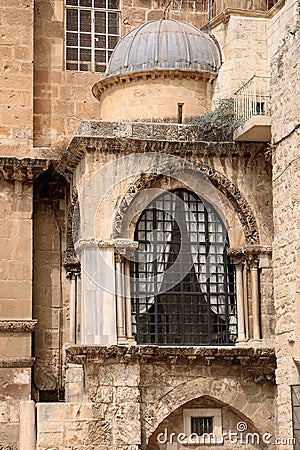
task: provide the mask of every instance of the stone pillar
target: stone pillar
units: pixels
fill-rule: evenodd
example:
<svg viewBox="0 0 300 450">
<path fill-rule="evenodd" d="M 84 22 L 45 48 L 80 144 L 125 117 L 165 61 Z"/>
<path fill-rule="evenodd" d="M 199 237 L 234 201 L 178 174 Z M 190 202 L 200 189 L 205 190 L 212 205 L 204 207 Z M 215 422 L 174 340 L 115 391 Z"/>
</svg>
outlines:
<svg viewBox="0 0 300 450">
<path fill-rule="evenodd" d="M 115 293 L 115 277 L 114 254 L 113 246 L 109 242 L 99 241 L 94 239 L 88 240 L 81 239 L 75 246 L 81 265 L 81 344 L 92 344 L 113 345 L 117 344 Z"/>
<path fill-rule="evenodd" d="M 20 417 L 19 440 L 19 450 L 36 450 L 36 434 L 35 411 L 35 403 L 32 401 L 20 401 Z"/>
<path fill-rule="evenodd" d="M 116 253 L 115 256 L 115 263 L 116 271 L 115 275 L 116 279 L 116 289 L 117 311 L 117 332 L 118 344 L 122 344 L 127 343 L 125 332 L 125 316 L 124 281 L 124 274 L 123 276 L 124 270 L 123 268 L 124 264 L 124 259 L 120 254 Z"/>
<path fill-rule="evenodd" d="M 236 290 L 237 304 L 238 326 L 238 342 L 244 342 L 246 339 L 245 324 L 244 301 L 244 297 L 243 274 L 243 266 L 241 262 L 239 262 L 235 265 L 236 271 Z"/>
<path fill-rule="evenodd" d="M 70 343 L 75 345 L 76 341 L 76 277 L 73 273 L 70 277 Z"/>
<path fill-rule="evenodd" d="M 253 259 L 250 264 L 251 282 L 252 305 L 252 311 L 253 333 L 253 340 L 261 340 L 260 321 L 260 315 L 259 298 L 259 294 L 258 271 L 258 259 Z"/>
</svg>

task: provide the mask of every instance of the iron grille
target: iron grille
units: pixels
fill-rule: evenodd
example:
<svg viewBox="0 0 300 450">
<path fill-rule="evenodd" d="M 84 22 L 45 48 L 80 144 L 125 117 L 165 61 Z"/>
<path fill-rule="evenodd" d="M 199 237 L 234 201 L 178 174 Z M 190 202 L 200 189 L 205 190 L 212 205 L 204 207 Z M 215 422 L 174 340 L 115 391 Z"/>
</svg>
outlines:
<svg viewBox="0 0 300 450">
<path fill-rule="evenodd" d="M 196 435 L 201 436 L 205 434 L 209 434 L 213 433 L 213 417 L 191 417 L 191 433 Z"/>
<path fill-rule="evenodd" d="M 65 36 L 66 44 L 65 57 L 67 70 L 105 72 L 107 64 L 114 48 L 119 40 L 120 34 L 120 0 L 66 0 L 66 31 Z"/>
<path fill-rule="evenodd" d="M 293 428 L 294 448 L 296 450 L 300 450 L 300 385 L 292 385 L 291 388 L 292 406 L 293 424 Z"/>
<path fill-rule="evenodd" d="M 172 192 L 167 192 L 151 202 L 141 215 L 136 227 L 135 238 L 140 244 L 136 262 L 131 264 L 133 323 L 138 344 L 181 345 L 225 345 L 234 344 L 237 336 L 237 327 L 234 269 L 226 254 L 227 236 L 225 227 L 221 219 L 211 206 L 189 191 L 179 189 Z"/>
</svg>

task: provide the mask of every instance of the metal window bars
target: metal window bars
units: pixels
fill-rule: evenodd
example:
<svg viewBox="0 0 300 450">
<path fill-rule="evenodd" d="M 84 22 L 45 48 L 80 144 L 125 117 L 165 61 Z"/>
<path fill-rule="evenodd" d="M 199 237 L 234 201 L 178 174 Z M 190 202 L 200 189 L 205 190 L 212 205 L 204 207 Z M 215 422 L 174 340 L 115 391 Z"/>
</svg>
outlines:
<svg viewBox="0 0 300 450">
<path fill-rule="evenodd" d="M 251 79 L 242 86 L 239 90 L 235 92 L 234 97 L 235 101 L 234 104 L 235 118 L 242 123 L 244 123 L 253 116 L 270 115 L 270 77 L 267 77 L 254 75 Z"/>
<path fill-rule="evenodd" d="M 107 64 L 112 52 L 120 37 L 120 4 L 119 0 L 66 0 L 65 21 L 65 66 L 67 70 L 105 72 Z"/>
</svg>

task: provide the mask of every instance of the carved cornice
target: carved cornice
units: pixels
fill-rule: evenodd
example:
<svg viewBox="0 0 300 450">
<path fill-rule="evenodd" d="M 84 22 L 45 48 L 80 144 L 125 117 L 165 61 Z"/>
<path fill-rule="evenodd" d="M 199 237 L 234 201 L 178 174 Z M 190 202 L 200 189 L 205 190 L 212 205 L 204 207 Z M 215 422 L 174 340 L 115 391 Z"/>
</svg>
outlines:
<svg viewBox="0 0 300 450">
<path fill-rule="evenodd" d="M 247 259 L 252 260 L 260 255 L 272 255 L 272 248 L 273 247 L 269 246 L 251 245 L 253 246 L 233 247 L 229 248 L 227 251 L 228 256 L 232 258 L 233 259 L 238 259 L 236 260 L 242 259 L 246 260 Z"/>
<path fill-rule="evenodd" d="M 86 363 L 105 364 L 108 360 L 110 363 L 129 364 L 150 364 L 163 363 L 167 365 L 181 365 L 218 366 L 238 366 L 254 374 L 255 377 L 260 377 L 257 381 L 273 381 L 276 367 L 276 361 L 275 350 L 271 348 L 212 347 L 170 347 L 148 346 L 112 346 L 108 347 L 104 346 L 89 346 L 75 346 L 66 348 L 66 353 L 67 363 L 86 364 Z"/>
<path fill-rule="evenodd" d="M 0 368 L 28 368 L 32 367 L 35 361 L 35 358 L 29 357 L 7 357 L 3 358 L 0 358 Z"/>
<path fill-rule="evenodd" d="M 241 156 L 252 152 L 261 153 L 266 152 L 266 145 L 259 143 L 218 142 L 204 141 L 198 138 L 199 133 L 197 127 L 183 124 L 165 123 L 119 122 L 84 121 L 80 127 L 60 161 L 53 162 L 54 170 L 70 181 L 75 169 L 86 153 L 92 153 L 96 152 L 123 156 L 129 154 L 155 152 L 190 158 Z"/>
<path fill-rule="evenodd" d="M 34 159 L 28 158 L 20 159 L 13 157 L 0 157 L 0 171 L 4 179 L 10 181 L 32 181 L 42 172 L 48 169 L 50 165 L 50 160 L 44 159 Z"/>
<path fill-rule="evenodd" d="M 190 69 L 161 69 L 157 68 L 155 69 L 144 70 L 124 73 L 105 78 L 94 84 L 92 91 L 94 96 L 100 101 L 102 93 L 108 89 L 116 86 L 130 83 L 134 81 L 144 81 L 160 79 L 165 79 L 169 80 L 174 78 L 181 79 L 201 80 L 206 81 L 216 79 L 217 73 L 215 72 L 194 70 Z"/>
<path fill-rule="evenodd" d="M 0 333 L 33 333 L 37 325 L 37 320 L 0 320 Z"/>
</svg>

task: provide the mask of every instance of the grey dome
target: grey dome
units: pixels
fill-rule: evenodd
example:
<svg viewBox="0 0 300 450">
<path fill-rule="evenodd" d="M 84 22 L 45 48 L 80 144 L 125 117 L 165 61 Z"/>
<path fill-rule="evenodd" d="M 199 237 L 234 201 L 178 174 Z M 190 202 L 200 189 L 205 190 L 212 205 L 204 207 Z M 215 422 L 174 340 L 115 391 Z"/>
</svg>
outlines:
<svg viewBox="0 0 300 450">
<path fill-rule="evenodd" d="M 219 47 L 215 40 L 210 36 L 190 24 L 176 20 L 170 19 L 160 19 L 162 20 L 148 22 L 140 26 L 135 28 L 128 33 L 120 40 L 115 48 L 108 65 L 105 77 L 107 77 L 130 72 L 155 69 L 186 69 L 212 72 L 216 73 L 221 64 L 221 56 Z"/>
</svg>

